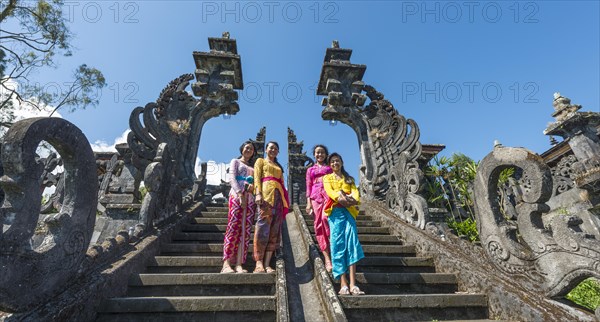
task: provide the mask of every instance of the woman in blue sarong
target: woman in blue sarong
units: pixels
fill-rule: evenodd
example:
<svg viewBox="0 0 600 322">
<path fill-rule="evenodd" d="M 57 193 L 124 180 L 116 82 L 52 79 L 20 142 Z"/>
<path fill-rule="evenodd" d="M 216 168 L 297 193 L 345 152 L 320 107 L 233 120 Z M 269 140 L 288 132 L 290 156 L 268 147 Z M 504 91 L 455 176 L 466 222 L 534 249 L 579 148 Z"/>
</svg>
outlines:
<svg viewBox="0 0 600 322">
<path fill-rule="evenodd" d="M 341 157 L 338 153 L 332 153 L 328 158 L 328 163 L 334 173 L 324 175 L 323 180 L 324 189 L 330 199 L 326 204 L 324 211 L 327 215 L 330 228 L 330 248 L 333 267 L 332 271 L 334 279 L 341 278 L 341 288 L 339 292 L 340 295 L 360 295 L 364 294 L 356 284 L 355 278 L 356 268 L 356 263 L 364 257 L 363 250 L 358 238 L 356 223 L 356 218 L 359 212 L 357 206 L 359 203 L 359 193 L 353 178 L 347 173 L 343 166 L 343 161 Z M 345 274 L 349 274 L 349 285 L 347 279 Z"/>
</svg>

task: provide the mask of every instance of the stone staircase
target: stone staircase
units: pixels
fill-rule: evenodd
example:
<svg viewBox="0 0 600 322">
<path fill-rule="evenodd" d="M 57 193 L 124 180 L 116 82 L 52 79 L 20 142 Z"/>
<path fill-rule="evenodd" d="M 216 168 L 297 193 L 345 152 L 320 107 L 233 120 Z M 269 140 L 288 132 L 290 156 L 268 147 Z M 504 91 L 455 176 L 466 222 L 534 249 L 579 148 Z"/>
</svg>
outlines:
<svg viewBox="0 0 600 322">
<path fill-rule="evenodd" d="M 459 294 L 456 275 L 436 273 L 433 258 L 416 256 L 414 245 L 404 245 L 400 237 L 391 235 L 388 227 L 382 227 L 380 222 L 362 212 L 357 219 L 357 226 L 365 257 L 357 265 L 357 284 L 367 294 L 362 296 L 347 295 L 338 297 L 347 319 L 351 321 L 421 321 L 444 320 L 475 320 L 488 318 L 487 297 L 483 294 Z M 310 216 L 302 214 L 307 226 L 314 238 L 313 220 Z M 339 291 L 339 281 L 336 281 L 336 291 Z"/>
<path fill-rule="evenodd" d="M 181 230 L 173 235 L 170 243 L 162 245 L 160 255 L 154 257 L 148 265 L 144 273 L 131 276 L 125 296 L 104 301 L 99 312 L 97 321 L 180 321 L 185 320 L 212 321 L 287 321 L 287 298 L 285 288 L 285 271 L 282 259 L 276 259 L 276 273 L 266 274 L 221 274 L 223 242 L 227 221 L 227 207 L 209 207 L 190 223 L 183 225 Z M 252 272 L 255 264 L 252 258 L 252 243 L 251 241 L 245 268 Z"/>
</svg>

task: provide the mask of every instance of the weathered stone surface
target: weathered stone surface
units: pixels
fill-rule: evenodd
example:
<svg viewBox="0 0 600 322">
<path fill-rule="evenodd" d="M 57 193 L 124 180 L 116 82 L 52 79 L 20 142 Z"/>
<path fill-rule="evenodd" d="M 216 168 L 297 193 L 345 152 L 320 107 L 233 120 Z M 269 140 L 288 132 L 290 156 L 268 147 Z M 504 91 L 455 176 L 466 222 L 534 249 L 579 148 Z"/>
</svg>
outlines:
<svg viewBox="0 0 600 322">
<path fill-rule="evenodd" d="M 333 48 L 327 49 L 317 91 L 317 95 L 328 95 L 323 101 L 322 119 L 327 120 L 336 120 L 345 123 L 356 132 L 362 163 L 359 171 L 361 196 L 365 200 L 382 200 L 402 218 L 423 229 L 428 221 L 428 210 L 425 199 L 418 194 L 421 190 L 423 175 L 417 162 L 422 150 L 419 140 L 420 134 L 417 123 L 400 115 L 389 101 L 384 99 L 384 95 L 371 86 L 363 84 L 362 79 L 366 66 L 353 64 L 349 61 L 352 51 L 348 49 L 341 49 L 335 41 Z M 370 103 L 363 108 L 368 96 Z"/>
<path fill-rule="evenodd" d="M 370 214 L 382 221 L 384 226 L 388 227 L 395 234 L 401 235 L 406 244 L 415 244 L 418 256 L 432 256 L 435 262 L 436 272 L 441 273 L 455 273 L 459 284 L 459 290 L 464 293 L 471 294 L 487 294 L 490 319 L 514 321 L 595 321 L 595 316 L 550 299 L 537 289 L 527 287 L 520 276 L 496 268 L 495 264 L 489 261 L 485 250 L 478 246 L 447 233 L 444 240 L 427 232 L 405 223 L 389 210 L 377 203 L 367 201 L 361 206 L 369 210 Z"/>
<path fill-rule="evenodd" d="M 557 135 L 563 137 L 568 143 L 577 159 L 573 164 L 574 180 L 577 186 L 595 193 L 600 193 L 600 140 L 597 129 L 600 125 L 600 113 L 594 112 L 577 112 L 582 106 L 572 104 L 570 99 L 562 96 L 556 92 L 553 103 L 556 112 L 551 115 L 558 121 L 550 124 L 544 132 L 547 135 Z"/>
<path fill-rule="evenodd" d="M 476 178 L 474 195 L 478 228 L 482 245 L 489 258 L 498 269 L 509 274 L 525 288 L 545 294 L 549 297 L 562 296 L 584 279 L 590 277 L 600 277 L 598 265 L 600 258 L 600 242 L 581 232 L 580 226 L 582 222 L 579 217 L 570 215 L 554 216 L 546 216 L 549 210 L 547 202 L 552 193 L 551 172 L 539 156 L 523 148 L 507 148 L 498 146 L 480 162 Z M 497 185 L 500 172 L 507 167 L 515 167 L 523 171 L 523 187 L 522 202 L 517 205 L 516 209 L 518 216 L 514 222 L 506 219 L 499 211 Z"/>
<path fill-rule="evenodd" d="M 169 193 L 161 194 L 161 207 L 165 207 L 165 216 L 177 212 L 183 198 L 188 204 L 196 193 L 192 187 L 197 179 L 194 170 L 202 129 L 206 121 L 222 114 L 234 115 L 240 110 L 237 101 L 238 95 L 235 89 L 242 89 L 241 62 L 235 41 L 225 34 L 223 38 L 209 38 L 211 51 L 207 53 L 194 52 L 194 59 L 196 66 L 196 82 L 192 86 L 194 93 L 202 98 L 196 99 L 185 90 L 195 75 L 185 74 L 172 81 L 161 93 L 156 103 L 150 103 L 145 106 L 134 109 L 130 117 L 130 131 L 127 141 L 133 152 L 132 163 L 144 173 L 151 162 L 160 162 L 163 167 L 160 183 Z M 170 153 L 157 161 L 160 144 L 165 144 Z M 154 220 L 146 215 L 142 215 L 147 220 Z M 143 115 L 143 124 L 139 119 Z M 147 195 L 146 198 L 157 198 Z M 147 205 L 150 201 L 142 202 Z M 142 209 L 147 209 L 143 204 Z"/>
<path fill-rule="evenodd" d="M 297 142 L 297 138 L 293 131 L 288 126 L 288 166 L 289 170 L 288 177 L 288 191 L 290 195 L 290 199 L 292 203 L 302 204 L 306 204 L 306 170 L 314 164 L 313 160 L 306 155 L 306 152 L 302 151 L 303 147 L 303 141 Z"/>
<path fill-rule="evenodd" d="M 15 123 L 3 138 L 2 161 L 4 172 L 0 182 L 6 195 L 0 214 L 0 219 L 4 227 L 0 233 L 0 308 L 10 311 L 21 312 L 38 304 L 62 290 L 70 280 L 77 276 L 88 246 L 94 225 L 97 199 L 96 172 L 95 162 L 89 142 L 78 128 L 64 119 L 52 118 L 32 118 Z M 65 198 L 59 213 L 47 216 L 44 220 L 48 232 L 40 246 L 32 250 L 31 241 L 40 211 L 40 178 L 43 166 L 37 163 L 35 151 L 42 140 L 49 142 L 60 153 L 64 166 Z"/>
</svg>

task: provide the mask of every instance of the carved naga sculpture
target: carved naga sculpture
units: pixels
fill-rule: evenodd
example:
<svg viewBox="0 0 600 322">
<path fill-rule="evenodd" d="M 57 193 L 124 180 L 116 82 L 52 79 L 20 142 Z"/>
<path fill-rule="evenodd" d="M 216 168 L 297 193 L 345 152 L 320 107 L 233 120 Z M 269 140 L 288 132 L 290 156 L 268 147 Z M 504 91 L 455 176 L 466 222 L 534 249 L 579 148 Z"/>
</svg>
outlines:
<svg viewBox="0 0 600 322">
<path fill-rule="evenodd" d="M 128 143 L 133 152 L 132 162 L 144 173 L 150 163 L 159 159 L 161 163 L 171 162 L 170 166 L 163 165 L 163 169 L 172 168 L 172 171 L 164 173 L 160 181 L 161 185 L 170 186 L 167 208 L 177 209 L 183 195 L 187 201 L 193 193 L 193 184 L 197 180 L 194 170 L 202 128 L 206 121 L 221 114 L 235 115 L 239 110 L 237 102 L 238 95 L 235 89 L 243 89 L 240 57 L 237 53 L 236 41 L 229 38 L 229 34 L 225 33 L 223 38 L 209 38 L 210 52 L 193 52 L 196 65 L 196 81 L 192 86 L 193 93 L 201 99 L 196 99 L 185 90 L 194 76 L 190 74 L 185 74 L 174 80 L 162 91 L 156 103 L 150 103 L 145 106 L 134 109 L 130 118 L 130 132 L 128 138 Z M 159 144 L 166 144 L 168 158 L 158 156 Z M 141 114 L 143 119 L 143 125 L 139 118 Z"/>
<path fill-rule="evenodd" d="M 478 228 L 482 245 L 492 262 L 501 270 L 517 278 L 522 278 L 522 285 L 534 290 L 543 292 L 550 297 L 556 297 L 564 295 L 583 280 L 589 277 L 600 277 L 600 242 L 581 232 L 579 226 L 582 222 L 578 216 L 560 215 L 546 216 L 549 208 L 546 204 L 552 193 L 552 181 L 551 172 L 540 156 L 523 148 L 510 148 L 498 146 L 479 163 L 474 192 Z M 516 207 L 518 215 L 516 222 L 508 221 L 500 211 L 498 189 L 499 172 L 509 167 L 516 167 L 524 172 L 521 180 L 522 200 Z"/>
<path fill-rule="evenodd" d="M 384 95 L 361 81 L 367 66 L 352 64 L 349 60 L 353 50 L 340 48 L 335 40 L 332 47 L 327 49 L 316 94 L 328 96 L 322 100 L 324 108 L 322 115 L 323 120 L 338 120 L 348 125 L 356 132 L 362 163 L 360 170 L 360 188 L 363 198 L 368 199 L 385 201 L 388 207 L 407 221 L 423 229 L 429 218 L 426 200 L 417 193 L 420 192 L 423 175 L 416 161 L 422 150 L 419 140 L 420 135 L 417 123 L 400 115 L 389 101 L 384 99 Z M 363 108 L 368 96 L 370 103 Z"/>
<path fill-rule="evenodd" d="M 584 232 L 582 218 L 578 216 L 551 212 L 547 202 L 556 190 L 570 186 L 559 186 L 565 183 L 564 177 L 568 176 L 574 178 L 569 185 L 575 184 L 591 195 L 597 192 L 600 185 L 600 140 L 596 132 L 600 119 L 600 112 L 576 112 L 582 106 L 570 104 L 570 100 L 557 93 L 553 103 L 555 110 L 554 116 L 557 121 L 549 125 L 545 133 L 551 135 L 559 135 L 565 138 L 577 158 L 564 158 L 573 164 L 560 178 L 555 175 L 554 184 L 551 170 L 543 161 L 542 157 L 524 148 L 510 148 L 498 146 L 479 163 L 474 192 L 478 228 L 483 248 L 496 266 L 513 277 L 522 279 L 521 284 L 533 290 L 544 292 L 549 297 L 563 296 L 583 280 L 589 277 L 600 278 L 600 242 L 592 235 Z M 500 172 L 509 167 L 517 167 L 523 172 L 520 182 L 521 195 L 515 208 L 517 213 L 516 221 L 508 220 L 502 215 L 498 201 L 498 181 Z"/>
<path fill-rule="evenodd" d="M 16 122 L 4 137 L 2 152 L 2 164 L 4 168 L 4 174 L 0 180 L 0 184 L 6 195 L 4 202 L 0 211 L 0 244 L 0 308 L 10 312 L 21 312 L 60 292 L 69 281 L 76 277 L 81 268 L 94 227 L 97 198 L 97 180 L 95 159 L 89 142 L 80 130 L 71 123 L 63 119 L 53 118 L 32 118 Z M 44 220 L 48 232 L 40 246 L 32 248 L 32 239 L 39 218 L 41 203 L 40 178 L 45 166 L 37 161 L 36 150 L 42 140 L 49 142 L 60 153 L 64 166 L 64 199 L 58 214 L 48 215 Z"/>
</svg>

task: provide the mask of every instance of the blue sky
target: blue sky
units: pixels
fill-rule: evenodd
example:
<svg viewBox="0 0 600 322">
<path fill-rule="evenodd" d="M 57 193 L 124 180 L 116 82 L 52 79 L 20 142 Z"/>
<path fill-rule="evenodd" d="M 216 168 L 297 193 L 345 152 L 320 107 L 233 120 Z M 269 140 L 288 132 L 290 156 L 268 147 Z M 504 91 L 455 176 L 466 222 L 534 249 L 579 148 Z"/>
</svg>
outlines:
<svg viewBox="0 0 600 322">
<path fill-rule="evenodd" d="M 103 71 L 109 85 L 100 92 L 101 98 L 99 107 L 61 115 L 80 127 L 92 143 L 99 140 L 111 143 L 127 129 L 129 114 L 133 108 L 154 101 L 167 83 L 182 74 L 194 72 L 193 51 L 208 51 L 207 37 L 219 37 L 224 30 L 236 39 L 241 58 L 245 89 L 240 94 L 240 112 L 229 120 L 213 119 L 204 126 L 199 151 L 200 159 L 227 162 L 237 155 L 240 143 L 255 136 L 259 128 L 267 126 L 267 139 L 280 142 L 282 162 L 287 164 L 287 126 L 292 128 L 309 153 L 313 144 L 322 143 L 343 155 L 350 173 L 356 176 L 360 162 L 356 137 L 352 130 L 343 124 L 331 126 L 321 119 L 321 97 L 316 97 L 315 92 L 325 52 L 335 38 L 341 47 L 353 49 L 352 63 L 368 65 L 363 81 L 383 92 L 401 114 L 416 121 L 420 127 L 422 144 L 446 144 L 444 155 L 461 152 L 478 160 L 490 152 L 495 139 L 507 146 L 523 146 L 540 153 L 550 147 L 548 138 L 541 133 L 551 119 L 553 93 L 559 91 L 585 110 L 600 112 L 600 9 L 598 1 L 491 1 L 487 2 L 393 1 L 199 2 L 194 1 L 88 2 L 67 2 L 69 25 L 76 35 L 73 43 L 78 49 L 72 57 L 60 58 L 58 69 L 41 71 L 34 78 L 43 84 L 60 84 L 68 79 L 74 67 L 84 62 Z"/>
</svg>

